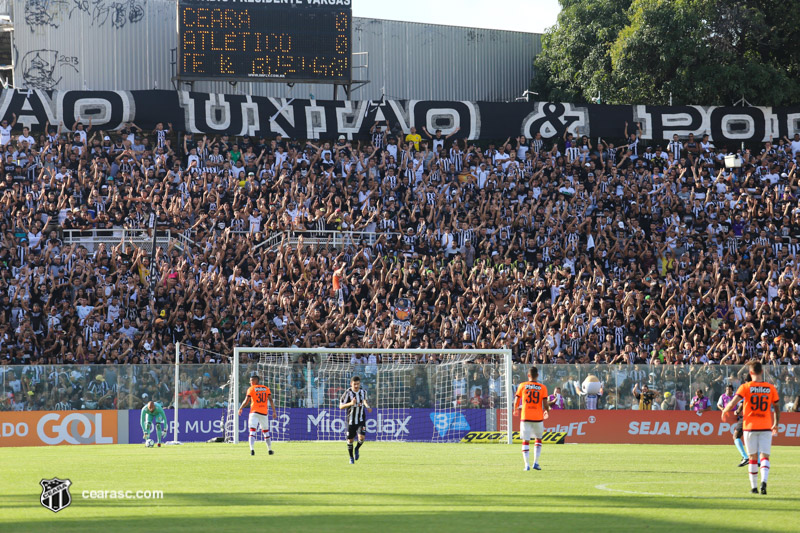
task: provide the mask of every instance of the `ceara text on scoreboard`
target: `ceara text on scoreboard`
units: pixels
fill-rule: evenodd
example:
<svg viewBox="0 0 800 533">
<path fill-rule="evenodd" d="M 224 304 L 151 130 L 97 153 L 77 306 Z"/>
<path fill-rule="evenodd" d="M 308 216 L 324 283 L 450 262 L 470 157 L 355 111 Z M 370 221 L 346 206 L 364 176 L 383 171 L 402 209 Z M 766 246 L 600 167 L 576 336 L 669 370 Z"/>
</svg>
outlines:
<svg viewBox="0 0 800 533">
<path fill-rule="evenodd" d="M 271 79 L 293 81 L 332 82 L 348 82 L 351 78 L 351 34 L 352 10 L 350 0 L 237 0 L 186 0 L 179 2 L 178 13 L 180 77 L 184 79 Z"/>
</svg>

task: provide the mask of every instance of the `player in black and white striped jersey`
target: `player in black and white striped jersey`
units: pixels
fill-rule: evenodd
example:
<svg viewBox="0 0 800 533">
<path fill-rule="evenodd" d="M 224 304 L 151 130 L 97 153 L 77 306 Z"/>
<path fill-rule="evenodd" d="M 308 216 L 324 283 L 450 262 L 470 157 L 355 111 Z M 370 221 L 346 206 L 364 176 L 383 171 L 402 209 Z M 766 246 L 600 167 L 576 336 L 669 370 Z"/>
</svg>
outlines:
<svg viewBox="0 0 800 533">
<path fill-rule="evenodd" d="M 348 426 L 347 433 L 347 446 L 351 465 L 359 458 L 359 450 L 365 441 L 366 431 L 366 421 L 365 410 L 371 413 L 372 409 L 367 400 L 367 394 L 365 390 L 361 388 L 361 382 L 360 377 L 356 376 L 351 378 L 350 388 L 345 391 L 340 400 L 339 409 L 347 409 L 346 417 Z M 358 442 L 354 450 L 353 441 L 358 435 Z"/>
</svg>

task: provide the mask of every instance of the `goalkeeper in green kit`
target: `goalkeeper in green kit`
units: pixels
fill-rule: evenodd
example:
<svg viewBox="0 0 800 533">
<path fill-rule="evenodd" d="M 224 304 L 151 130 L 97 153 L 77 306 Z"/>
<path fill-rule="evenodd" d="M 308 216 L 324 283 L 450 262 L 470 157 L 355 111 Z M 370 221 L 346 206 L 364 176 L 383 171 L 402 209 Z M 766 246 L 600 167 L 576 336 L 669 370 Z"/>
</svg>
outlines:
<svg viewBox="0 0 800 533">
<path fill-rule="evenodd" d="M 147 444 L 149 434 L 155 428 L 158 446 L 160 448 L 162 438 L 166 436 L 167 430 L 167 420 L 162 405 L 157 402 L 150 401 L 141 409 L 140 422 L 143 433 L 143 438 Z"/>
</svg>

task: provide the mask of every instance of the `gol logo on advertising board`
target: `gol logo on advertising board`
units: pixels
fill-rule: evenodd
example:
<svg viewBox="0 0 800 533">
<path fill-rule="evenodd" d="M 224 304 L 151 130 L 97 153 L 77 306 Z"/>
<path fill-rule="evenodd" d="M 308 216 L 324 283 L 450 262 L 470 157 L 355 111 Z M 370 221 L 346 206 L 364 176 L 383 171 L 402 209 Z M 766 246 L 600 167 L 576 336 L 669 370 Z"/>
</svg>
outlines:
<svg viewBox="0 0 800 533">
<path fill-rule="evenodd" d="M 0 446 L 35 446 L 91 444 L 111 444 L 116 442 L 117 411 L 61 411 L 59 412 L 5 412 L 0 417 Z"/>
</svg>

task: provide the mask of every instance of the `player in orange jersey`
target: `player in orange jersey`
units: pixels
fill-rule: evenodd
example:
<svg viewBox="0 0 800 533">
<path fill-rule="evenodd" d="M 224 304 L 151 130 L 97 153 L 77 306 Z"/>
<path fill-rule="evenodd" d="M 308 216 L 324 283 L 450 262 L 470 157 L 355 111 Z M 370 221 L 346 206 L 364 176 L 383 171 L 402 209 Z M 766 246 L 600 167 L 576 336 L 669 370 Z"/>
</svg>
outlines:
<svg viewBox="0 0 800 533">
<path fill-rule="evenodd" d="M 531 437 L 535 438 L 533 469 L 540 470 L 539 461 L 544 431 L 543 420 L 549 416 L 548 390 L 545 385 L 537 382 L 538 372 L 537 367 L 531 367 L 528 372 L 529 380 L 520 384 L 515 395 L 514 410 L 514 416 L 519 415 L 521 406 L 520 429 L 522 444 L 522 449 L 525 466 L 524 470 L 530 470 L 529 455 L 529 442 Z"/>
<path fill-rule="evenodd" d="M 749 457 L 749 466 L 748 470 L 752 493 L 758 493 L 757 486 L 757 479 L 759 467 L 758 457 L 760 453 L 761 487 L 761 494 L 767 494 L 767 482 L 770 465 L 769 459 L 770 455 L 772 436 L 777 434 L 780 413 L 779 396 L 776 387 L 772 384 L 762 380 L 763 367 L 759 361 L 752 361 L 748 364 L 751 381 L 740 386 L 733 399 L 725 407 L 722 412 L 723 418 L 741 399 L 744 406 L 743 415 L 744 443 Z M 774 416 L 769 412 L 774 410 Z"/>
<path fill-rule="evenodd" d="M 245 399 L 239 409 L 240 417 L 243 409 L 250 403 L 251 404 L 249 418 L 249 443 L 251 455 L 255 455 L 254 448 L 258 426 L 260 425 L 262 433 L 267 445 L 269 455 L 273 455 L 269 426 L 269 421 L 267 416 L 268 410 L 268 403 L 272 408 L 272 418 L 277 420 L 277 412 L 271 394 L 269 387 L 259 384 L 259 378 L 256 374 L 250 376 L 250 386 L 247 391 Z"/>
</svg>

